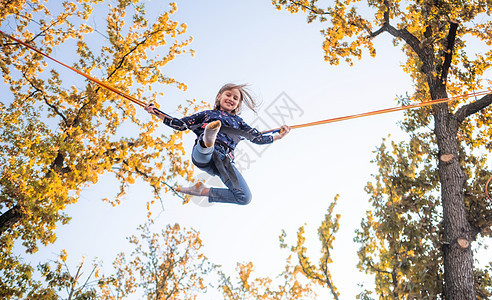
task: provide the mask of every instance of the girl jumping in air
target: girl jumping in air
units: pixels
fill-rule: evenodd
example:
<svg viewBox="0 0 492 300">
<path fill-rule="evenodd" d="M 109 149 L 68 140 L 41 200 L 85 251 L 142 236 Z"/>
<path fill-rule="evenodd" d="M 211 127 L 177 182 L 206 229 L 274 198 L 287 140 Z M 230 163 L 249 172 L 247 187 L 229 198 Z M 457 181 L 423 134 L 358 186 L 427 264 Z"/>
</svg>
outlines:
<svg viewBox="0 0 492 300">
<path fill-rule="evenodd" d="M 178 187 L 177 191 L 190 195 L 201 196 L 208 196 L 209 202 L 231 203 L 245 205 L 251 202 L 251 193 L 247 184 L 242 176 L 233 163 L 234 155 L 234 150 L 239 141 L 245 138 L 256 144 L 269 144 L 284 137 L 290 130 L 289 126 L 283 125 L 279 134 L 275 135 L 264 135 L 244 122 L 238 115 L 244 102 L 249 108 L 255 111 L 256 103 L 249 93 L 244 89 L 245 85 L 238 85 L 229 83 L 223 86 L 217 94 L 213 110 L 204 111 L 179 119 L 171 117 L 157 110 L 153 104 L 146 106 L 145 110 L 162 119 L 165 124 L 176 130 L 192 130 L 197 136 L 192 152 L 192 162 L 200 169 L 213 176 L 218 175 L 227 188 L 207 188 L 200 182 L 190 187 Z"/>
</svg>

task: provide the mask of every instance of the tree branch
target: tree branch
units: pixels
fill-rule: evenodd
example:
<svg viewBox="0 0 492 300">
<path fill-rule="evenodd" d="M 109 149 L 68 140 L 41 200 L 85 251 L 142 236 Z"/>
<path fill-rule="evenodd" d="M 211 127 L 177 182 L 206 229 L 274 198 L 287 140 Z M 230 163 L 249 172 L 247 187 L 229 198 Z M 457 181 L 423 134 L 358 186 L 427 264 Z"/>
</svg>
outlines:
<svg viewBox="0 0 492 300">
<path fill-rule="evenodd" d="M 23 76 L 26 80 L 31 86 L 31 87 L 35 89 L 35 90 L 30 96 L 36 93 L 36 92 L 40 92 L 46 105 L 52 109 L 56 114 L 62 118 L 66 126 L 68 126 L 67 118 L 65 117 L 55 105 L 49 103 L 48 99 L 47 99 L 45 94 L 44 91 L 37 87 L 34 82 L 32 82 L 23 72 Z"/>
<path fill-rule="evenodd" d="M 384 24 L 381 28 L 376 31 L 371 33 L 369 36 L 369 38 L 373 38 L 386 31 L 387 31 L 386 24 Z"/>
<path fill-rule="evenodd" d="M 46 31 L 47 31 L 52 27 L 57 24 L 55 23 L 57 22 L 53 22 L 43 30 L 34 36 L 31 40 L 27 41 L 28 44 L 32 43 L 35 39 L 41 36 L 44 36 Z M 67 18 L 66 16 L 65 19 Z"/>
<path fill-rule="evenodd" d="M 153 32 L 152 32 L 146 36 L 143 40 L 139 42 L 131 49 L 126 53 L 123 56 L 120 60 L 120 61 L 115 67 L 113 71 L 107 76 L 106 80 L 109 80 L 115 73 L 119 68 L 121 68 L 124 62 L 128 56 L 138 49 L 138 47 L 144 44 L 149 38 L 158 33 L 162 31 L 163 30 L 157 30 Z"/>
<path fill-rule="evenodd" d="M 384 24 L 381 28 L 371 34 L 369 38 L 373 38 L 382 33 L 387 32 L 393 36 L 397 38 L 401 38 L 410 46 L 423 62 L 429 57 L 428 51 L 424 51 L 424 50 L 420 45 L 420 40 L 412 34 L 405 28 L 399 30 L 392 26 L 389 22 Z"/>
<path fill-rule="evenodd" d="M 21 220 L 24 215 L 21 207 L 18 203 L 20 202 L 18 200 L 17 203 L 7 211 L 0 215 L 0 237 L 7 229 L 11 228 Z M 15 185 L 14 179 L 10 174 L 10 172 L 5 171 L 0 178 L 0 183 L 2 187 L 2 197 L 7 197 L 11 199 L 22 198 L 21 193 Z M 10 201 L 2 201 L 7 203 Z"/>
<path fill-rule="evenodd" d="M 330 279 L 330 276 L 328 268 L 328 260 L 330 256 L 330 250 L 328 244 L 323 243 L 323 248 L 326 250 L 325 259 L 321 266 L 321 270 L 323 271 L 325 277 L 325 281 L 329 288 L 335 300 L 339 300 L 337 290 L 336 292 L 336 287 L 335 287 Z M 329 234 L 331 235 L 325 240 L 329 240 L 333 234 Z M 321 234 L 324 236 L 323 232 Z"/>
<path fill-rule="evenodd" d="M 387 31 L 387 26 L 389 26 L 390 19 L 389 16 L 389 10 L 390 12 L 389 4 L 387 0 L 385 0 L 384 3 L 386 7 L 386 11 L 384 12 L 383 19 L 384 20 L 383 25 L 381 28 L 374 32 L 370 34 L 369 38 L 373 38 L 386 31 Z"/>
<path fill-rule="evenodd" d="M 0 235 L 2 235 L 7 229 L 12 227 L 17 223 L 19 222 L 23 215 L 19 205 L 18 204 L 13 207 L 4 213 L 0 215 Z"/>
<path fill-rule="evenodd" d="M 395 37 L 403 39 L 419 56 L 422 51 L 419 39 L 412 34 L 405 28 L 403 28 L 399 30 L 394 27 L 388 23 L 386 25 L 385 23 L 386 31 L 388 32 Z"/>
<path fill-rule="evenodd" d="M 164 210 L 164 207 L 162 199 L 159 192 L 160 192 L 160 189 L 154 185 L 150 183 L 150 180 L 149 183 L 153 189 L 154 191 L 154 193 L 158 198 L 161 203 L 161 206 Z M 151 177 L 151 175 L 149 175 L 136 167 L 134 168 L 135 172 L 140 175 L 146 179 L 152 178 Z M 176 190 L 165 182 L 164 183 L 177 195 L 179 195 Z M 122 162 L 129 167 L 128 162 L 125 160 Z"/>
<path fill-rule="evenodd" d="M 390 9 L 388 0 L 384 0 L 384 3 L 386 7 L 386 11 L 385 11 L 383 16 L 384 20 L 385 25 L 386 24 L 389 24 L 390 19 L 389 16 Z"/>
<path fill-rule="evenodd" d="M 458 25 L 458 23 L 456 23 L 452 22 L 450 26 L 450 27 L 447 39 L 447 49 L 445 55 L 445 59 L 442 67 L 441 78 L 440 76 L 441 81 L 444 85 L 445 84 L 447 79 L 449 69 L 451 65 L 452 58 L 453 52 L 456 36 Z"/>
<path fill-rule="evenodd" d="M 492 94 L 489 94 L 476 101 L 462 107 L 456 112 L 455 116 L 459 125 L 463 122 L 465 118 L 473 114 L 474 114 L 492 104 Z"/>
<path fill-rule="evenodd" d="M 405 41 L 414 51 L 418 55 L 420 59 L 423 63 L 423 72 L 426 73 L 431 70 L 431 67 L 434 60 L 433 57 L 433 52 L 431 48 L 421 46 L 421 42 L 416 36 L 412 34 L 405 28 L 399 30 L 390 24 L 390 9 L 388 0 L 384 0 L 384 2 L 386 9 L 383 16 L 384 20 L 383 26 L 375 32 L 371 33 L 369 37 L 373 38 L 382 33 L 386 31 L 393 36 L 401 39 Z"/>
<path fill-rule="evenodd" d="M 375 271 L 381 273 L 389 274 L 389 275 L 393 276 L 391 271 L 382 270 L 374 266 L 371 261 L 369 261 L 367 262 L 369 267 L 373 269 Z"/>
<path fill-rule="evenodd" d="M 152 32 L 146 36 L 143 40 L 139 42 L 131 49 L 126 53 L 125 53 L 112 71 L 107 77 L 106 75 L 106 81 L 110 81 L 109 80 L 116 72 L 116 71 L 122 67 L 124 62 L 128 56 L 137 50 L 139 46 L 143 45 L 150 37 L 164 30 L 157 30 L 153 32 Z M 92 102 L 90 100 L 84 104 L 79 110 L 79 113 L 89 104 Z M 99 86 L 94 90 L 94 94 L 96 94 L 100 91 L 101 87 Z M 166 32 L 170 31 L 171 30 L 166 30 Z"/>
<path fill-rule="evenodd" d="M 302 271 L 307 278 L 315 280 L 322 284 L 326 283 L 325 282 L 324 278 L 317 272 L 310 272 L 310 269 L 315 269 L 308 260 L 308 257 L 298 251 L 296 251 L 297 253 L 299 264 L 302 270 Z"/>
<path fill-rule="evenodd" d="M 321 15 L 327 15 L 331 13 L 327 12 L 324 12 L 324 10 L 318 11 L 320 10 L 316 10 L 312 7 L 314 7 L 314 5 L 312 6 L 308 6 L 303 4 L 298 1 L 292 1 L 292 3 L 309 11 L 314 14 Z"/>
</svg>

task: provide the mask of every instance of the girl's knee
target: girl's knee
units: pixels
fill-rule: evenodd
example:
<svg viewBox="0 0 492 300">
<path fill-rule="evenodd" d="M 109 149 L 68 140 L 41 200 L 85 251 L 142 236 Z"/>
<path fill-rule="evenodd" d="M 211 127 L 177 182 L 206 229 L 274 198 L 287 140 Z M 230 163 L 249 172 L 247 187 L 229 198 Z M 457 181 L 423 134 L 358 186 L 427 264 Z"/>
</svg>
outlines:
<svg viewBox="0 0 492 300">
<path fill-rule="evenodd" d="M 252 196 L 250 192 L 245 192 L 241 191 L 234 194 L 238 205 L 246 205 L 250 203 L 252 199 Z"/>
<path fill-rule="evenodd" d="M 192 151 L 192 160 L 193 162 L 197 167 L 202 168 L 209 166 L 212 162 L 213 148 L 203 148 L 198 144 L 200 143 L 196 143 Z"/>
</svg>

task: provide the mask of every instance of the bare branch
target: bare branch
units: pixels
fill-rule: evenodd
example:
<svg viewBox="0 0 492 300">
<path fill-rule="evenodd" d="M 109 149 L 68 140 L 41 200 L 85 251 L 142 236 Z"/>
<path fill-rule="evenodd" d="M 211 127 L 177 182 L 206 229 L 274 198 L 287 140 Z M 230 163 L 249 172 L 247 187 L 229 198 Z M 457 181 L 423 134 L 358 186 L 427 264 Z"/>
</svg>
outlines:
<svg viewBox="0 0 492 300">
<path fill-rule="evenodd" d="M 420 40 L 412 34 L 405 28 L 399 30 L 390 24 L 390 11 L 389 4 L 388 0 L 385 0 L 384 3 L 386 7 L 386 11 L 384 13 L 384 22 L 382 27 L 376 31 L 370 34 L 370 39 L 386 31 L 395 37 L 403 39 L 414 51 L 420 58 L 424 62 L 428 62 L 430 57 L 433 61 L 432 56 L 432 49 L 422 48 Z"/>
<path fill-rule="evenodd" d="M 0 236 L 4 232 L 9 228 L 13 227 L 16 223 L 18 223 L 23 216 L 23 214 L 21 210 L 21 208 L 18 204 L 13 207 L 7 211 L 0 215 Z"/>
<path fill-rule="evenodd" d="M 383 16 L 384 18 L 384 22 L 385 24 L 389 24 L 390 19 L 389 16 L 390 9 L 388 0 L 384 0 L 384 3 L 386 7 L 386 11 L 385 11 Z"/>
<path fill-rule="evenodd" d="M 492 104 L 492 94 L 489 94 L 476 101 L 462 107 L 457 111 L 455 115 L 459 125 L 460 124 L 464 121 L 464 119 L 467 117 L 473 114 L 474 114 Z"/>
<path fill-rule="evenodd" d="M 420 46 L 420 42 L 417 37 L 416 37 L 412 34 L 405 28 L 399 30 L 394 27 L 388 23 L 386 23 L 385 26 L 387 32 L 388 32 L 395 37 L 403 39 L 417 54 L 421 54 L 422 50 Z"/>
<path fill-rule="evenodd" d="M 45 32 L 49 30 L 49 29 L 55 25 L 56 25 L 56 22 L 52 22 L 49 26 L 37 34 L 30 40 L 26 42 L 26 43 L 30 44 L 31 43 L 37 38 L 41 36 L 44 36 Z M 65 18 L 66 20 L 66 17 Z"/>
<path fill-rule="evenodd" d="M 387 31 L 387 26 L 388 26 L 390 21 L 389 14 L 390 10 L 388 1 L 386 0 L 384 2 L 384 3 L 386 7 L 386 11 L 385 11 L 383 16 L 384 20 L 383 25 L 381 28 L 374 32 L 370 34 L 369 38 L 373 38 L 386 31 Z"/>
<path fill-rule="evenodd" d="M 371 261 L 368 261 L 368 266 L 374 270 L 375 271 L 379 273 L 383 273 L 388 274 L 392 276 L 392 272 L 387 271 L 383 270 L 380 269 L 374 266 Z"/>
<path fill-rule="evenodd" d="M 384 24 L 381 28 L 376 31 L 371 33 L 369 36 L 369 38 L 373 38 L 386 31 L 387 31 L 386 24 Z"/>
<path fill-rule="evenodd" d="M 37 87 L 35 83 L 31 80 L 23 73 L 22 75 L 31 86 L 36 91 L 31 94 L 32 96 L 35 92 L 39 92 L 41 93 L 45 103 L 59 116 L 63 119 L 64 123 L 68 126 L 68 122 L 67 119 L 60 111 L 56 106 L 50 103 L 49 102 L 43 90 Z"/>
<path fill-rule="evenodd" d="M 447 49 L 445 55 L 445 59 L 444 63 L 442 67 L 441 78 L 441 82 L 446 83 L 448 72 L 451 65 L 452 58 L 453 52 L 456 36 L 458 25 L 458 23 L 456 23 L 452 22 L 450 26 L 449 33 L 447 39 Z"/>
</svg>

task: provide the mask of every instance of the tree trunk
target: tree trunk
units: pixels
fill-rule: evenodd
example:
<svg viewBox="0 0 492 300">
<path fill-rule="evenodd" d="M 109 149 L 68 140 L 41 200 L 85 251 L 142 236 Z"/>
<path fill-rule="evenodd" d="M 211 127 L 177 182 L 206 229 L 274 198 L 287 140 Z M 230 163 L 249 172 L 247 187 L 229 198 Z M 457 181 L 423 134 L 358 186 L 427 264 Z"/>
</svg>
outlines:
<svg viewBox="0 0 492 300">
<path fill-rule="evenodd" d="M 457 132 L 459 125 L 454 115 L 449 113 L 447 104 L 438 106 L 434 112 L 435 124 L 435 131 L 439 153 L 439 172 L 441 187 L 441 198 L 443 210 L 443 236 L 442 247 L 444 259 L 444 299 L 476 299 L 476 295 L 474 285 L 473 256 L 470 245 L 473 235 L 471 227 L 466 217 L 466 212 L 464 202 L 464 187 L 466 180 L 466 175 L 459 165 Z M 439 98 L 448 97 L 442 88 L 440 92 L 432 93 Z"/>
<path fill-rule="evenodd" d="M 19 205 L 15 205 L 15 206 L 4 213 L 0 215 L 0 236 L 6 230 L 12 227 L 17 223 L 19 222 L 22 217 L 22 213 Z"/>
</svg>

